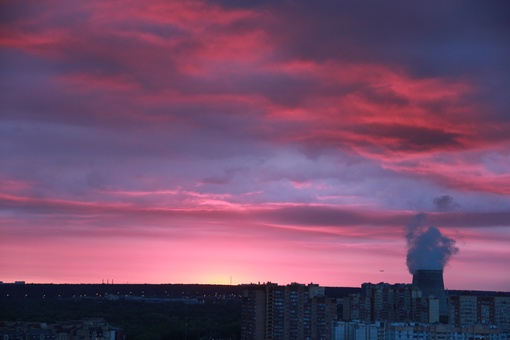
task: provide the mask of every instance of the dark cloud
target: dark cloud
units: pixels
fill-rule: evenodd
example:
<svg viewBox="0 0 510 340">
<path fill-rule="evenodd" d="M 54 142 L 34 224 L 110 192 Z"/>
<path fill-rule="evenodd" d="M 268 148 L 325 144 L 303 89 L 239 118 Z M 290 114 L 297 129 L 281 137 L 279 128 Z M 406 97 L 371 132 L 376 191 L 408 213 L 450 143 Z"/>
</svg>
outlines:
<svg viewBox="0 0 510 340">
<path fill-rule="evenodd" d="M 460 205 L 454 201 L 453 197 L 452 197 L 448 195 L 442 195 L 444 196 L 437 197 L 433 199 L 433 202 L 435 207 L 437 211 L 443 212 L 452 211 L 460 207 Z"/>
<path fill-rule="evenodd" d="M 353 60 L 378 61 L 382 59 L 387 63 L 404 66 L 417 71 L 423 76 L 433 76 L 446 72 L 465 73 L 469 68 L 481 63 L 485 65 L 487 53 L 496 58 L 496 50 L 509 54 L 508 43 L 503 34 L 510 27 L 507 18 L 510 13 L 510 6 L 497 1 L 481 4 L 475 1 L 459 1 L 446 3 L 428 2 L 416 4 L 403 1 L 382 2 L 378 1 L 371 1 L 360 3 L 327 1 L 311 6 L 304 2 L 293 2 L 286 10 L 286 27 L 295 29 L 294 52 L 312 60 L 346 58 Z M 479 48 L 488 47 L 485 51 Z"/>
<path fill-rule="evenodd" d="M 435 128 L 414 126 L 407 126 L 396 124 L 394 125 L 368 125 L 361 127 L 362 131 L 365 130 L 369 139 L 372 139 L 374 143 L 378 143 L 376 139 L 380 138 L 384 140 L 378 142 L 382 145 L 389 144 L 388 149 L 413 152 L 427 151 L 437 149 L 461 148 L 462 144 L 459 140 L 460 134 L 455 132 L 450 132 L 439 128 Z M 384 139 L 390 139 L 389 142 L 385 142 Z"/>
</svg>

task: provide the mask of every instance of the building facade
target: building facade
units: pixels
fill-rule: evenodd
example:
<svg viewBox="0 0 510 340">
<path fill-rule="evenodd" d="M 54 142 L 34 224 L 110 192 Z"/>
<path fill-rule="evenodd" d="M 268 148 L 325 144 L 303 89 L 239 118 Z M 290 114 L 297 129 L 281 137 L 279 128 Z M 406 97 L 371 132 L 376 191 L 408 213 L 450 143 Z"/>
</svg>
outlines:
<svg viewBox="0 0 510 340">
<path fill-rule="evenodd" d="M 343 318 L 345 321 L 356 320 L 367 322 L 385 321 L 386 322 L 417 322 L 434 323 L 439 321 L 439 304 L 437 298 L 431 296 L 427 297 L 423 297 L 420 289 L 410 284 L 364 283 L 361 288 L 361 294 L 352 294 L 343 299 Z"/>
<path fill-rule="evenodd" d="M 307 285 L 294 283 L 284 286 L 273 283 L 254 285 L 245 285 L 243 289 L 242 312 L 242 324 L 241 331 L 243 340 L 310 340 L 314 339 L 321 340 L 330 340 L 332 336 L 333 322 L 336 318 L 336 300 L 324 296 L 324 287 L 312 284 Z"/>
<path fill-rule="evenodd" d="M 401 323 L 387 323 L 381 322 L 369 323 L 359 322 L 336 322 L 334 328 L 333 339 L 336 340 L 509 340 L 509 334 L 494 326 L 484 325 L 474 325 L 463 327 L 456 327 L 451 325 L 441 324 Z"/>
<path fill-rule="evenodd" d="M 495 325 L 506 332 L 510 332 L 510 296 L 487 296 L 465 295 L 449 296 L 450 310 L 450 316 L 451 324 L 460 327 L 476 324 L 487 325 Z"/>
</svg>

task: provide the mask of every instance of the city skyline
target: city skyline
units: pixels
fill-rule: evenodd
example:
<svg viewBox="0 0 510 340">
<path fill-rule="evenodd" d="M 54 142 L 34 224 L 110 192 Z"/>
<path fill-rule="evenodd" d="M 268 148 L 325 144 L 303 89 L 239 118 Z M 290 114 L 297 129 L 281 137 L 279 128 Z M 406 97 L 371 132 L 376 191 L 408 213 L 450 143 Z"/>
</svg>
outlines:
<svg viewBox="0 0 510 340">
<path fill-rule="evenodd" d="M 407 1 L 336 2 L 199 0 L 183 1 L 31 1 L 5 0 L 0 2 L 0 269 L 0 282 L 100 283 L 107 279 L 120 283 L 196 283 L 237 284 L 255 282 L 313 282 L 325 286 L 359 287 L 363 282 L 410 283 L 409 255 L 429 248 L 413 244 L 422 235 L 447 252 L 435 261 L 444 265 L 445 289 L 509 291 L 510 229 L 510 115 L 509 110 L 510 4 L 502 1 L 463 1 L 411 3 Z M 419 216 L 419 232 L 409 230 Z"/>
</svg>

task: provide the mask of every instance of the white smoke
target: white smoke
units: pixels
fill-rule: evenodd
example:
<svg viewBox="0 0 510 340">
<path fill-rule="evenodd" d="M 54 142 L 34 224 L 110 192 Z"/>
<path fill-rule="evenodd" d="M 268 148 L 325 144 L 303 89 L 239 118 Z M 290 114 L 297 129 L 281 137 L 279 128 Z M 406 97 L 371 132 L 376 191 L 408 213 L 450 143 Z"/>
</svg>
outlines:
<svg viewBox="0 0 510 340">
<path fill-rule="evenodd" d="M 455 240 L 441 234 L 440 230 L 434 226 L 425 227 L 424 222 L 427 214 L 421 213 L 413 217 L 410 223 L 406 225 L 405 231 L 405 235 L 407 242 L 408 249 L 406 262 L 410 273 L 415 274 L 417 270 L 442 270 L 452 255 L 458 252 L 458 248 L 455 245 Z"/>
</svg>

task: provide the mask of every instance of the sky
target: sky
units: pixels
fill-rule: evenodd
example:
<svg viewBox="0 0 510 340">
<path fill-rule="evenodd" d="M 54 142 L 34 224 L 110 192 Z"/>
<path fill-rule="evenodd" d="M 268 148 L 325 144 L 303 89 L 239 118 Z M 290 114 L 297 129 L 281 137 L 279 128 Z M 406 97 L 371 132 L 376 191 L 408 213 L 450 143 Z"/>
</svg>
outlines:
<svg viewBox="0 0 510 340">
<path fill-rule="evenodd" d="M 405 262 L 409 245 L 404 231 L 420 216 L 423 228 L 440 233 L 456 248 L 443 269 L 446 289 L 510 290 L 510 96 L 510 2 L 501 0 L 404 1 L 196 0 L 178 1 L 156 0 L 0 0 L 0 282 L 75 283 L 196 283 L 235 284 L 270 281 L 285 284 L 294 282 L 357 287 L 364 282 L 411 283 L 412 277 Z"/>
</svg>

